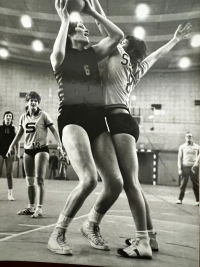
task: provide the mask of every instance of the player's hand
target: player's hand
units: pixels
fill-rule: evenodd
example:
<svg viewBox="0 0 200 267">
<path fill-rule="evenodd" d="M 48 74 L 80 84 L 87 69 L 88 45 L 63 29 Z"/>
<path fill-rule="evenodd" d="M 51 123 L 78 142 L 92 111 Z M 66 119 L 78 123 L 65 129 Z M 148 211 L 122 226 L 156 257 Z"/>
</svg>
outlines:
<svg viewBox="0 0 200 267">
<path fill-rule="evenodd" d="M 68 0 L 55 0 L 55 8 L 61 20 L 61 21 L 65 19 L 69 19 L 69 14 L 67 8 L 68 4 Z"/>
<path fill-rule="evenodd" d="M 178 41 L 188 38 L 190 34 L 192 31 L 192 27 L 191 23 L 187 23 L 184 27 L 181 25 L 179 25 L 174 35 L 174 39 L 175 37 Z"/>
<path fill-rule="evenodd" d="M 181 177 L 183 173 L 182 170 L 179 170 L 178 173 Z"/>
<path fill-rule="evenodd" d="M 7 152 L 6 157 L 10 157 L 12 154 L 13 150 L 14 149 L 9 147 L 8 151 Z"/>
<path fill-rule="evenodd" d="M 83 0 L 85 4 L 84 9 L 83 8 L 82 13 L 89 15 L 92 15 L 93 14 L 95 10 L 92 5 L 90 0 Z"/>
<path fill-rule="evenodd" d="M 70 165 L 70 161 L 68 156 L 66 154 L 65 156 L 67 164 L 68 165 Z"/>
<path fill-rule="evenodd" d="M 191 169 L 192 172 L 195 173 L 196 173 L 198 167 L 198 163 L 197 165 L 194 164 Z"/>
</svg>

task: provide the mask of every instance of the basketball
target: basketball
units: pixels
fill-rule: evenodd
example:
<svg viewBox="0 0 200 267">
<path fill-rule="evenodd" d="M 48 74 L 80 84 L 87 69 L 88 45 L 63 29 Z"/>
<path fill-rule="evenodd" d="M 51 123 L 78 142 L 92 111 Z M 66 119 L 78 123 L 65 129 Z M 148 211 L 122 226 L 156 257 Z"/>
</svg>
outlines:
<svg viewBox="0 0 200 267">
<path fill-rule="evenodd" d="M 85 5 L 84 1 L 82 0 L 70 0 L 68 1 L 68 5 L 67 9 L 69 13 L 69 14 L 73 12 L 76 12 L 81 13 Z"/>
</svg>

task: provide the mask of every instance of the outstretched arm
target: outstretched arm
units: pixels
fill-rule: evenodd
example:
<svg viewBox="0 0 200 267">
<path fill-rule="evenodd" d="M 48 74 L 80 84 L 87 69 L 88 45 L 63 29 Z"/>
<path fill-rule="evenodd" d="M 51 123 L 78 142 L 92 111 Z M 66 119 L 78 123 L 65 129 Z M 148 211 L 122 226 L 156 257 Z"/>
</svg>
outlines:
<svg viewBox="0 0 200 267">
<path fill-rule="evenodd" d="M 105 29 L 107 33 L 107 37 L 106 37 L 97 44 L 93 46 L 96 52 L 98 61 L 100 61 L 104 58 L 108 56 L 116 47 L 119 43 L 123 37 L 123 33 L 117 26 L 107 19 L 98 13 L 91 5 L 89 0 L 84 0 L 85 4 L 84 13 L 90 15 L 102 25 Z"/>
<path fill-rule="evenodd" d="M 192 25 L 189 23 L 187 23 L 183 28 L 182 25 L 179 25 L 175 33 L 173 38 L 166 44 L 148 56 L 144 61 L 148 62 L 149 68 L 160 58 L 165 55 L 180 41 L 187 38 L 192 30 Z"/>
<path fill-rule="evenodd" d="M 53 47 L 53 51 L 50 57 L 51 62 L 53 70 L 55 71 L 62 63 L 65 57 L 65 53 L 67 36 L 68 32 L 69 24 L 69 15 L 67 10 L 68 0 L 55 0 L 55 7 L 58 14 L 61 20 L 61 25 L 57 36 Z"/>
<path fill-rule="evenodd" d="M 6 157 L 12 156 L 11 155 L 13 149 L 20 140 L 24 132 L 24 129 L 20 126 L 16 135 L 14 139 L 9 147 L 8 151 L 6 155 Z"/>
</svg>

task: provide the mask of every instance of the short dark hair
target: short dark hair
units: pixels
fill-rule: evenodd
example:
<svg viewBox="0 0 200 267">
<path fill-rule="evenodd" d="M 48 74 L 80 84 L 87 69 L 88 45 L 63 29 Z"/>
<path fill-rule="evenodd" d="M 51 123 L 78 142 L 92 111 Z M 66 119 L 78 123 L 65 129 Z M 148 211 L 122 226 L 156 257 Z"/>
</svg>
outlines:
<svg viewBox="0 0 200 267">
<path fill-rule="evenodd" d="M 25 98 L 26 102 L 27 102 L 31 99 L 37 99 L 39 104 L 41 100 L 41 99 L 40 95 L 36 92 L 34 91 L 32 91 L 26 95 Z"/>
<path fill-rule="evenodd" d="M 129 44 L 126 50 L 130 57 L 131 64 L 139 63 L 140 62 L 147 56 L 146 52 L 147 48 L 145 43 L 144 41 L 140 39 L 135 37 L 136 36 L 128 36 L 124 39 L 127 39 L 129 42 Z"/>
<path fill-rule="evenodd" d="M 10 111 L 6 111 L 3 116 L 3 124 L 5 124 L 5 123 L 4 119 L 6 114 L 11 114 L 12 116 L 11 126 L 13 123 L 14 116 L 13 113 Z"/>
</svg>

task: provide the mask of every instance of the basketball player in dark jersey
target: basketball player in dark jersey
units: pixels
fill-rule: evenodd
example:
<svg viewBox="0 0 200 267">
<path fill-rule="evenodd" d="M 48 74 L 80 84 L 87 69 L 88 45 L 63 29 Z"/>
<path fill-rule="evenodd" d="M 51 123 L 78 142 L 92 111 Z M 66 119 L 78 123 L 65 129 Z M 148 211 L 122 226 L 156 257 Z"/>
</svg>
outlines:
<svg viewBox="0 0 200 267">
<path fill-rule="evenodd" d="M 107 187 L 115 189 L 116 194 L 112 195 L 114 200 L 123 189 L 122 179 L 117 162 L 117 160 L 111 138 L 107 130 L 104 117 L 104 99 L 98 67 L 98 62 L 107 56 L 112 52 L 123 37 L 123 33 L 112 23 L 98 14 L 92 7 L 89 0 L 84 0 L 85 4 L 84 12 L 99 21 L 106 29 L 108 36 L 98 43 L 89 48 L 85 48 L 89 43 L 89 32 L 82 23 L 69 23 L 69 15 L 67 11 L 67 5 L 68 1 L 57 1 L 55 6 L 58 14 L 61 20 L 61 26 L 58 35 L 56 39 L 51 57 L 51 62 L 54 73 L 59 86 L 58 96 L 60 100 L 58 122 L 60 136 L 70 161 L 79 179 L 79 184 L 70 194 L 48 243 L 48 249 L 55 253 L 70 255 L 72 254 L 72 250 L 66 242 L 65 234 L 70 223 L 88 196 L 96 186 L 98 177 L 96 166 L 101 173 Z M 93 237 L 94 245 L 101 249 L 109 250 L 108 246 L 101 236 L 99 230 L 94 224 L 90 224 L 88 230 Z M 109 190 L 102 189 L 107 195 Z M 111 187 L 108 183 L 113 183 Z"/>
<path fill-rule="evenodd" d="M 48 130 L 49 128 L 54 136 L 58 146 L 58 149 L 62 152 L 62 147 L 60 139 L 52 120 L 48 113 L 44 112 L 39 108 L 39 104 L 41 100 L 41 98 L 39 94 L 35 92 L 31 92 L 26 95 L 26 99 L 27 105 L 25 113 L 21 115 L 19 122 L 19 128 L 15 138 L 9 147 L 7 155 L 10 156 L 12 150 L 15 145 L 21 138 L 23 134 L 25 135 L 24 144 L 25 151 L 23 157 L 24 161 L 24 165 L 28 190 L 29 203 L 27 208 L 21 210 L 16 214 L 21 215 L 32 215 L 31 218 L 38 218 L 42 216 L 42 208 L 44 200 L 44 181 L 49 160 L 49 152 L 47 138 Z M 37 206 L 35 210 L 36 189 L 35 188 L 35 179 L 37 182 Z"/>
<path fill-rule="evenodd" d="M 19 159 L 19 143 L 17 143 L 15 149 L 13 149 L 11 153 L 11 157 L 6 157 L 6 155 L 10 145 L 12 142 L 16 134 L 16 128 L 13 124 L 13 113 L 9 111 L 6 111 L 3 116 L 3 125 L 0 125 L 0 178 L 2 174 L 3 164 L 5 160 L 6 168 L 6 172 L 8 188 L 8 200 L 13 201 L 15 200 L 13 196 L 13 171 L 14 155 L 16 155 L 16 158 Z"/>
<path fill-rule="evenodd" d="M 159 58 L 171 50 L 177 42 L 187 37 L 191 30 L 191 24 L 189 23 L 184 27 L 179 26 L 175 33 L 173 39 L 146 58 L 146 46 L 144 42 L 132 36 L 127 37 L 109 56 L 104 70 L 102 74 L 102 79 L 105 91 L 106 115 L 109 128 L 112 136 L 124 182 L 124 187 L 135 223 L 136 227 L 136 239 L 126 240 L 129 247 L 118 250 L 118 254 L 125 257 L 140 258 L 151 258 L 152 254 L 151 249 L 158 252 L 158 245 L 156 239 L 156 234 L 154 230 L 150 214 L 148 203 L 138 181 L 138 163 L 136 151 L 136 145 L 139 135 L 139 128 L 137 124 L 133 119 L 129 112 L 129 102 L 130 94 L 140 79 Z M 95 9 L 104 16 L 105 15 L 98 1 L 99 0 L 92 0 Z M 108 35 L 102 26 L 98 24 L 103 36 Z M 94 219 L 89 214 L 88 219 L 89 222 Z M 98 199 L 93 209 L 96 209 L 96 205 L 100 205 Z M 99 218 L 95 221 L 100 223 Z"/>
</svg>

